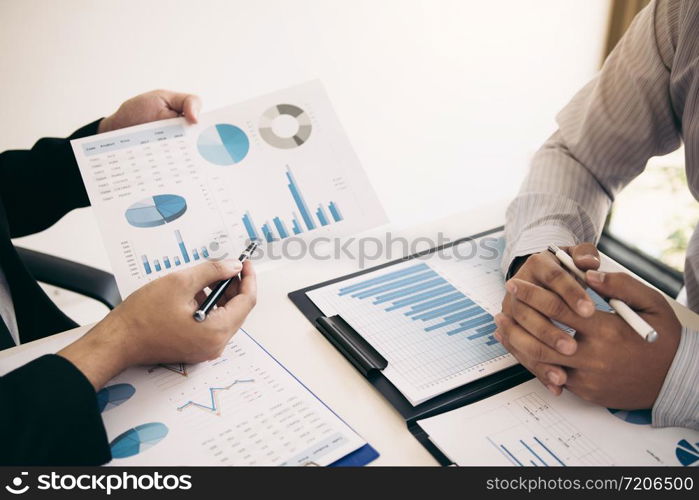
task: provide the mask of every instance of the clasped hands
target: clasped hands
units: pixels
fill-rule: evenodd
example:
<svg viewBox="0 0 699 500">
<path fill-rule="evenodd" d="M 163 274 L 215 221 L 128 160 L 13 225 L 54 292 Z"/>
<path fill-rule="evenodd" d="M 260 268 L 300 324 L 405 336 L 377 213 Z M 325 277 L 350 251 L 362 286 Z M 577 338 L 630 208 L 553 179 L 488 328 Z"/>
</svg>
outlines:
<svg viewBox="0 0 699 500">
<path fill-rule="evenodd" d="M 584 399 L 600 405 L 621 409 L 645 409 L 653 407 L 679 345 L 681 326 L 669 304 L 661 294 L 625 273 L 605 273 L 597 271 L 600 263 L 598 251 L 592 244 L 586 243 L 565 249 L 579 268 L 586 272 L 586 284 L 605 298 L 619 298 L 640 314 L 660 334 L 656 343 L 646 343 L 619 315 L 598 310 L 580 282 L 562 267 L 554 255 L 547 251 L 531 255 L 506 284 L 507 292 L 502 305 L 502 311 L 495 319 L 497 326 L 495 337 L 555 395 L 559 395 L 564 387 Z M 577 333 L 572 337 L 552 323 L 551 318 L 575 329 Z"/>
</svg>

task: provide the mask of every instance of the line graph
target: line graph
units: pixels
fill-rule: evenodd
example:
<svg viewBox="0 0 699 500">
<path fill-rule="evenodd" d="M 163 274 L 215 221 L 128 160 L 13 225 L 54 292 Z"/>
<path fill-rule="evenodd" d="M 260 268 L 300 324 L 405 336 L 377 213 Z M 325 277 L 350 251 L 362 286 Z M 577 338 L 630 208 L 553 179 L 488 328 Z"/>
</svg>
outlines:
<svg viewBox="0 0 699 500">
<path fill-rule="evenodd" d="M 178 407 L 177 406 L 177 411 L 182 411 L 191 407 L 200 409 L 200 410 L 220 416 L 221 412 L 217 394 L 222 391 L 226 391 L 237 385 L 247 383 L 254 383 L 256 379 L 237 379 L 227 385 L 220 387 L 211 387 L 208 389 L 210 397 L 210 403 L 200 403 L 193 400 L 190 400 Z"/>
</svg>

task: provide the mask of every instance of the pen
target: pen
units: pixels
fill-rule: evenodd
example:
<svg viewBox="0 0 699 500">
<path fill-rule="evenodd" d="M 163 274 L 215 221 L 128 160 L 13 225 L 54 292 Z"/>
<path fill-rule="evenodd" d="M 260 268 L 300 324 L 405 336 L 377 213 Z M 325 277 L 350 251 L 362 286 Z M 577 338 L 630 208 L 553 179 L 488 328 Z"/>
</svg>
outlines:
<svg viewBox="0 0 699 500">
<path fill-rule="evenodd" d="M 624 302 L 618 299 L 610 298 L 608 303 L 620 317 L 626 321 L 628 325 L 638 333 L 646 342 L 651 343 L 657 340 L 658 334 L 654 328 Z M 585 273 L 578 268 L 569 254 L 554 245 L 549 245 L 548 250 L 556 256 L 560 263 L 582 281 L 586 283 Z"/>
<path fill-rule="evenodd" d="M 231 283 L 238 276 L 234 276 L 228 279 L 220 281 L 207 297 L 198 310 L 196 310 L 193 316 L 196 321 L 201 322 L 205 320 L 207 315 L 223 294 Z M 249 259 L 257 247 L 259 242 L 254 241 L 248 245 L 238 258 L 238 260 L 242 263 Z"/>
</svg>

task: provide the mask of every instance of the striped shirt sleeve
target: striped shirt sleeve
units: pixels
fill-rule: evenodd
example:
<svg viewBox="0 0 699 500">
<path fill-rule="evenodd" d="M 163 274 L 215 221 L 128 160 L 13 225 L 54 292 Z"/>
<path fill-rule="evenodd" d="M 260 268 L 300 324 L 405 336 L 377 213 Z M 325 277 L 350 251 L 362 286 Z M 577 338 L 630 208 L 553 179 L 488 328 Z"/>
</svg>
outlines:
<svg viewBox="0 0 699 500">
<path fill-rule="evenodd" d="M 652 422 L 654 427 L 684 427 L 699 430 L 699 332 L 683 328 L 678 349 L 652 411 Z"/>
<path fill-rule="evenodd" d="M 681 10 L 693 6 L 678 0 L 653 0 L 635 19 L 596 77 L 578 92 L 557 117 L 558 129 L 536 153 L 519 193 L 508 208 L 506 216 L 506 247 L 502 262 L 505 274 L 514 257 L 542 251 L 551 243 L 561 246 L 598 241 L 606 215 L 617 193 L 644 170 L 648 158 L 676 150 L 681 143 L 681 119 L 676 115 L 671 98 L 670 82 Z M 699 428 L 699 334 L 685 329 L 677 352 L 653 409 L 653 426 L 676 426 Z"/>
<path fill-rule="evenodd" d="M 541 251 L 550 243 L 566 245 L 598 241 L 606 215 L 616 194 L 644 169 L 648 158 L 678 149 L 680 142 L 679 121 L 674 113 L 669 90 L 671 66 L 674 49 L 673 39 L 679 8 L 676 1 L 652 1 L 636 18 L 597 76 L 575 95 L 571 101 L 557 116 L 558 129 L 534 156 L 531 166 L 518 195 L 508 208 L 506 218 L 506 248 L 502 263 L 505 273 L 514 257 Z"/>
</svg>

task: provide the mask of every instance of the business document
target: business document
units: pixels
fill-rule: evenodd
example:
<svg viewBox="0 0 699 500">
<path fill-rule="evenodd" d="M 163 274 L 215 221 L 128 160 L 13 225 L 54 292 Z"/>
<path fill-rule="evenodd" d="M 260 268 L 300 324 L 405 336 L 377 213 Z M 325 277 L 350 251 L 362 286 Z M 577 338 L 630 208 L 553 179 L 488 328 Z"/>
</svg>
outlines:
<svg viewBox="0 0 699 500">
<path fill-rule="evenodd" d="M 231 340 L 219 358 L 194 365 L 176 364 L 132 367 L 113 379 L 97 393 L 97 400 L 110 443 L 112 458 L 110 465 L 122 466 L 139 465 L 269 465 L 280 466 L 329 465 L 363 447 L 367 443 L 272 357 L 247 332 L 240 330 Z M 72 335 L 49 339 L 0 362 L 0 375 L 44 354 L 55 353 L 80 336 Z"/>
<path fill-rule="evenodd" d="M 651 410 L 638 410 L 630 411 L 604 408 L 584 401 L 566 390 L 558 397 L 553 396 L 538 380 L 531 380 L 518 386 L 483 400 L 437 416 L 418 421 L 431 440 L 447 457 L 458 465 L 529 466 L 680 466 L 699 465 L 699 431 L 680 428 L 651 428 Z"/>
<path fill-rule="evenodd" d="M 492 336 L 496 328 L 494 317 L 500 310 L 505 293 L 503 276 L 500 270 L 500 262 L 504 245 L 503 233 L 499 232 L 473 240 L 466 241 L 447 249 L 402 262 L 347 280 L 307 292 L 307 296 L 327 316 L 338 314 L 363 337 L 389 362 L 383 373 L 402 393 L 414 405 L 475 380 L 516 364 L 516 359 Z"/>
<path fill-rule="evenodd" d="M 287 240 L 346 236 L 385 223 L 386 216 L 336 116 L 321 84 L 314 81 L 200 115 L 198 124 L 187 124 L 184 118 L 164 120 L 71 141 L 72 145 L 121 293 L 125 297 L 144 284 L 167 273 L 211 259 L 237 257 L 248 241 L 261 241 L 265 255 L 275 247 L 277 256 Z"/>
</svg>

